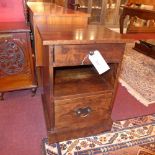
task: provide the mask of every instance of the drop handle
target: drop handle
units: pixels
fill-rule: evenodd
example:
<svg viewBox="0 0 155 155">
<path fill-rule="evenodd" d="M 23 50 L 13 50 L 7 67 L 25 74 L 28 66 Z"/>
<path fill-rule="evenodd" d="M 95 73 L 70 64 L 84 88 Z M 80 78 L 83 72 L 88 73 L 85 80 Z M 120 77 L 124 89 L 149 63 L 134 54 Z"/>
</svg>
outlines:
<svg viewBox="0 0 155 155">
<path fill-rule="evenodd" d="M 92 111 L 93 110 L 89 107 L 84 107 L 86 108 L 79 108 L 76 110 L 75 111 L 76 116 L 81 117 L 87 117 Z"/>
</svg>

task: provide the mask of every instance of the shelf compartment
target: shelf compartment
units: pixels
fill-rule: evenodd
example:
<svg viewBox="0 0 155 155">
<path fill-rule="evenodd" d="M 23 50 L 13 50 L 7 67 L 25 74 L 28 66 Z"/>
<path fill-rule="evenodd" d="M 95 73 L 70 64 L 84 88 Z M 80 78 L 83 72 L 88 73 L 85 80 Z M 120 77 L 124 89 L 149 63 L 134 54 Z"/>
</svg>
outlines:
<svg viewBox="0 0 155 155">
<path fill-rule="evenodd" d="M 95 95 L 108 92 L 113 92 L 113 87 L 116 77 L 114 76 L 116 72 L 116 64 L 109 64 L 111 69 L 101 75 L 98 74 L 94 67 L 90 65 L 86 66 L 66 67 L 55 68 L 54 90 L 54 97 L 56 100 L 59 99 L 71 98 L 84 96 L 88 95 L 86 96 L 97 94 Z"/>
</svg>

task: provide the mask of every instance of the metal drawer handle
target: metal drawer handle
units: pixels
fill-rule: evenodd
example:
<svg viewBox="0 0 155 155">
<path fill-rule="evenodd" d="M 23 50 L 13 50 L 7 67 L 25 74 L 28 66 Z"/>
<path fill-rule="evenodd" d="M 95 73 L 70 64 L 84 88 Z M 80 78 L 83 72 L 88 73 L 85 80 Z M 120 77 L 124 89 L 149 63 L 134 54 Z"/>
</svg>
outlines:
<svg viewBox="0 0 155 155">
<path fill-rule="evenodd" d="M 92 111 L 93 110 L 89 107 L 84 107 L 86 108 L 80 108 L 75 111 L 76 116 L 81 117 L 87 117 Z"/>
<path fill-rule="evenodd" d="M 94 51 L 90 51 L 89 54 L 86 55 L 83 59 L 81 63 L 81 65 L 84 65 L 85 60 L 88 59 L 89 55 L 91 55 L 91 57 L 94 53 Z"/>
</svg>

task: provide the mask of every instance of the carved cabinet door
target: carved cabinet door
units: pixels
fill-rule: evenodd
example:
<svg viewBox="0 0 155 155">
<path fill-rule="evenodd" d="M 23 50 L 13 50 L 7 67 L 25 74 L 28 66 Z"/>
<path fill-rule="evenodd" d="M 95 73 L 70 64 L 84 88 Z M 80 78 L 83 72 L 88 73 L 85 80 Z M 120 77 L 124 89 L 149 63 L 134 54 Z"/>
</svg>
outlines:
<svg viewBox="0 0 155 155">
<path fill-rule="evenodd" d="M 4 33 L 0 34 L 0 92 L 4 92 L 9 91 L 21 89 L 32 88 L 36 86 L 34 72 L 33 58 L 30 44 L 29 33 L 27 32 L 19 32 L 15 33 Z"/>
</svg>

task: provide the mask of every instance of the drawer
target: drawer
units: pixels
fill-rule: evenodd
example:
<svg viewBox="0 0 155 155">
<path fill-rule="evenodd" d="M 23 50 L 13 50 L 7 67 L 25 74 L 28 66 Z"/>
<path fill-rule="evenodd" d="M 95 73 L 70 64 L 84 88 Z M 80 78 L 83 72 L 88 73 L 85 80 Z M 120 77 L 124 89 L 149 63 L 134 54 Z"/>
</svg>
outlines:
<svg viewBox="0 0 155 155">
<path fill-rule="evenodd" d="M 102 44 L 91 44 L 83 45 L 85 44 L 79 45 L 56 45 L 54 51 L 54 59 L 53 57 L 54 65 L 57 66 L 66 66 L 77 65 L 81 65 L 84 59 L 89 53 L 91 51 L 99 50 L 101 54 L 108 63 L 112 63 L 114 62 L 116 63 L 121 61 L 125 45 L 122 43 L 106 43 Z M 90 64 L 90 62 L 87 57 L 87 59 L 85 59 L 84 64 Z"/>
<path fill-rule="evenodd" d="M 112 93 L 106 93 L 108 94 L 96 95 L 87 97 L 83 97 L 74 99 L 58 100 L 55 101 L 55 130 L 62 130 L 64 131 L 77 129 L 94 126 L 96 125 L 100 125 L 105 121 L 103 120 L 109 119 L 111 112 L 112 109 L 110 103 L 111 105 L 111 101 Z"/>
</svg>

